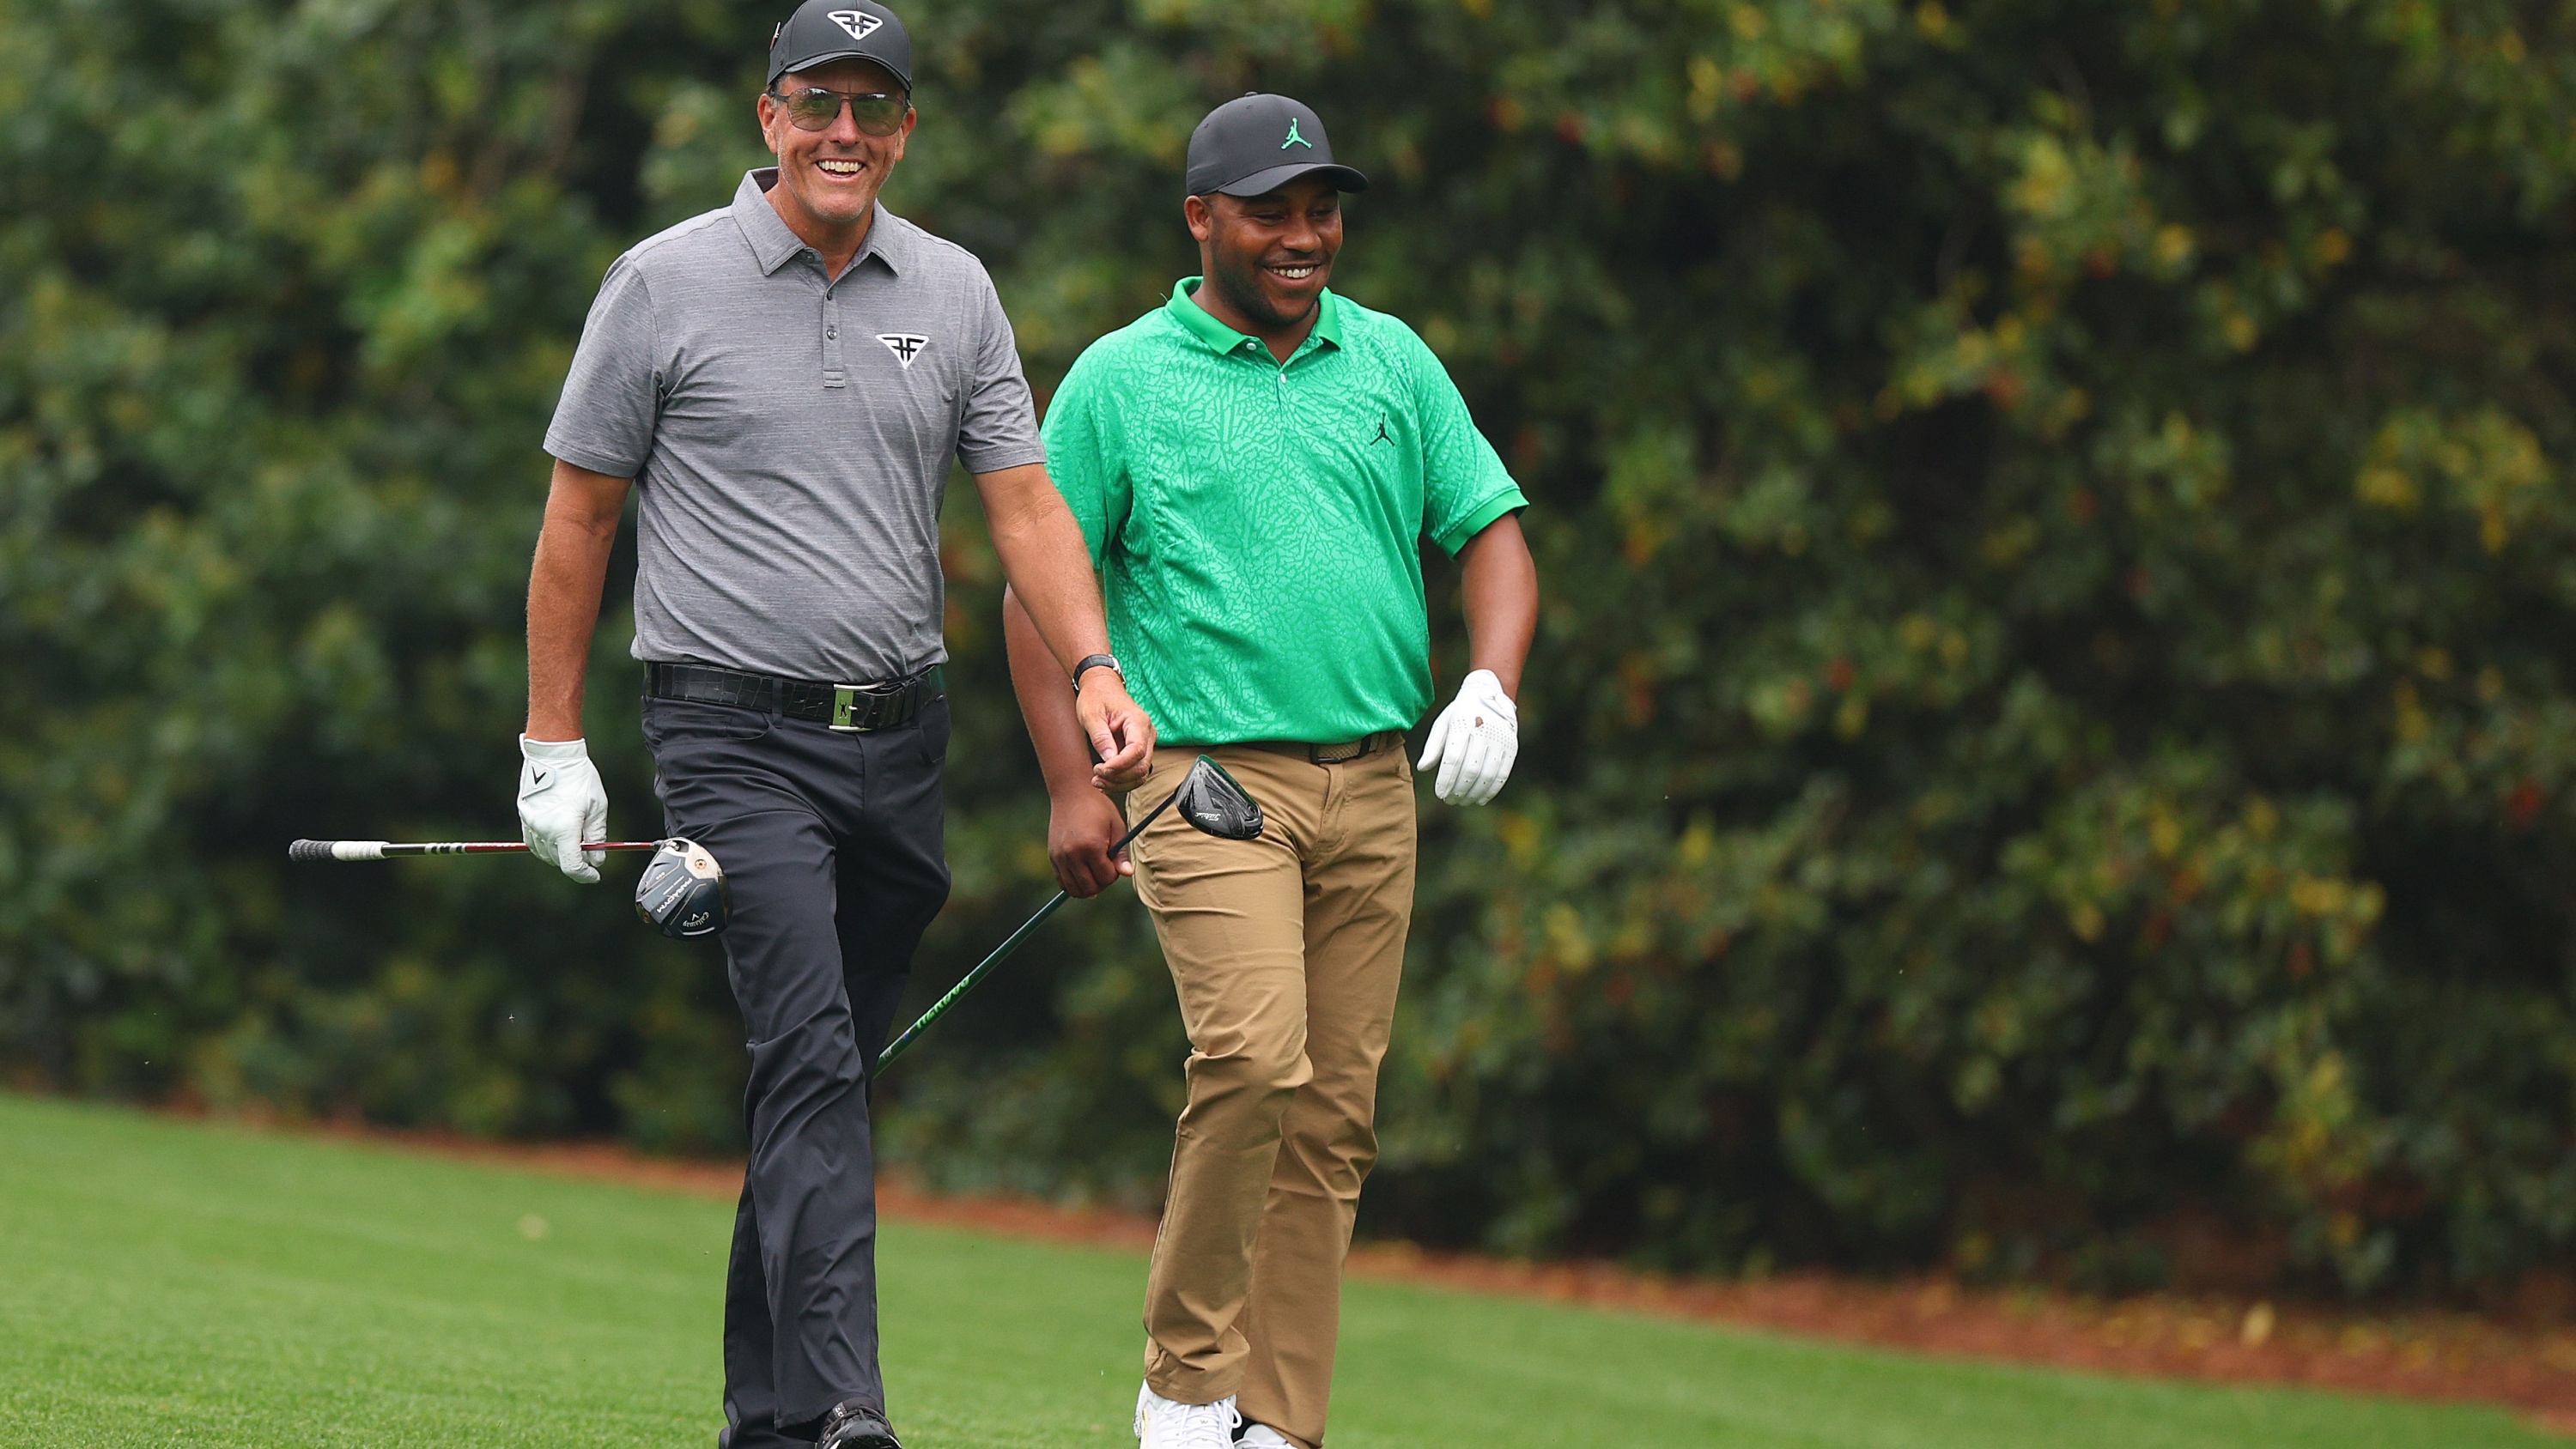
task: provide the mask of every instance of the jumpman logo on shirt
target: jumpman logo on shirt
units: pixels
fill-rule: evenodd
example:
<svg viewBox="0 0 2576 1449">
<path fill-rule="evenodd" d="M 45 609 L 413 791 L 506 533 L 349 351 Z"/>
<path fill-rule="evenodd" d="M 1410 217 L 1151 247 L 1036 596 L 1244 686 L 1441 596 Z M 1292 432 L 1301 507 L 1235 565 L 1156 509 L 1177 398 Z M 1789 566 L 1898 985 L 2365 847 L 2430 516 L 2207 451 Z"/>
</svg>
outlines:
<svg viewBox="0 0 2576 1449">
<path fill-rule="evenodd" d="M 1378 443 L 1386 443 L 1392 446 L 1392 439 L 1388 430 L 1387 417 L 1383 413 L 1376 436 L 1371 439 L 1369 445 L 1372 446 Z"/>
</svg>

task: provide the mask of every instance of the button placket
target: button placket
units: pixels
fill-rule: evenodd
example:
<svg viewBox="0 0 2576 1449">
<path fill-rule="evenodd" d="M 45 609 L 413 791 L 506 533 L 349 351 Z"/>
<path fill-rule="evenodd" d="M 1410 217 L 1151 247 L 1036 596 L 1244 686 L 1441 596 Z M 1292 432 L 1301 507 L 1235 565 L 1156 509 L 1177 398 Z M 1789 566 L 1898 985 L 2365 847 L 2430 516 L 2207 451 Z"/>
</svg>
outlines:
<svg viewBox="0 0 2576 1449">
<path fill-rule="evenodd" d="M 839 310 L 836 295 L 828 289 L 824 292 L 822 308 L 822 329 L 823 386 L 830 390 L 847 386 L 842 346 Z"/>
</svg>

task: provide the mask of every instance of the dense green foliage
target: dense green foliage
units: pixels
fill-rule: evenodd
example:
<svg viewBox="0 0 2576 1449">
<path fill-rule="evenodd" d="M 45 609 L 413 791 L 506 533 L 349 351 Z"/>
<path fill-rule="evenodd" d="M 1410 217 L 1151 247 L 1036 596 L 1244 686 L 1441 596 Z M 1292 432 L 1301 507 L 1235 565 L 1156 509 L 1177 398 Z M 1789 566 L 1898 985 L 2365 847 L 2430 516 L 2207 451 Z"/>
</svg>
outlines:
<svg viewBox="0 0 2576 1449">
<path fill-rule="evenodd" d="M 1173 195 L 1186 131 L 1209 102 L 1258 84 L 1309 98 L 1379 185 L 1355 203 L 1339 289 L 1414 322 L 1527 487 L 1549 596 L 1518 778 L 1491 811 L 1426 806 L 1426 877 L 1372 1226 L 1522 1251 L 1605 1250 L 1720 1271 L 1781 1261 L 1922 1262 L 2113 1283 L 2289 1273 L 2354 1289 L 2492 1283 L 2569 1263 L 2576 1233 L 2576 1033 L 2568 977 L 2576 780 L 2569 209 L 2576 172 L 2576 16 L 2503 0 L 1625 2 L 959 0 L 913 6 L 924 121 L 891 200 L 993 266 L 1042 394 L 1087 339 L 1149 307 L 1190 262 Z M 518 594 L 536 517 L 542 421 L 598 272 L 623 244 L 722 199 L 757 147 L 746 115 L 772 7 L 667 0 L 0 4 L 0 1043 L 29 1080 L 526 1133 L 605 1129 L 676 1146 L 727 1140 L 738 1049 L 718 967 L 625 926 L 622 886 L 581 893 L 513 861 L 289 874 L 277 847 L 293 834 L 508 833 Z M 944 1179 L 1135 1195 L 1158 1184 L 1181 1044 L 1150 941 L 1125 902 L 1082 910 L 893 1083 L 899 1148 Z M 949 540 L 962 723 L 952 763 L 959 893 L 923 965 L 950 974 L 1041 893 L 1040 806 L 996 658 L 993 566 L 961 489 Z M 590 724 L 628 831 L 650 802 L 612 626 Z"/>
<path fill-rule="evenodd" d="M 705 1446 L 718 1424 L 720 1276 L 732 1205 L 333 1143 L 265 1137 L 0 1095 L 0 1139 L 20 1173 L 0 1200 L 1 1439 L 62 1449 L 181 1443 L 200 1449 Z M 1866 1443 L 1892 1449 L 2038 1449 L 2077 1440 L 2106 1449 L 2538 1449 L 2559 1442 L 2500 1407 L 2405 1403 L 2286 1390 L 2147 1382 L 1927 1358 L 1398 1283 L 1356 1282 L 1349 1290 L 1332 1441 L 1362 1449 L 1443 1449 L 1464 1442 L 1562 1449 L 1698 1444 L 1797 1449 Z M 1021 1241 L 894 1221 L 880 1251 L 888 1405 L 906 1439 L 950 1449 L 1127 1449 L 1144 1256 L 1140 1252 Z"/>
</svg>

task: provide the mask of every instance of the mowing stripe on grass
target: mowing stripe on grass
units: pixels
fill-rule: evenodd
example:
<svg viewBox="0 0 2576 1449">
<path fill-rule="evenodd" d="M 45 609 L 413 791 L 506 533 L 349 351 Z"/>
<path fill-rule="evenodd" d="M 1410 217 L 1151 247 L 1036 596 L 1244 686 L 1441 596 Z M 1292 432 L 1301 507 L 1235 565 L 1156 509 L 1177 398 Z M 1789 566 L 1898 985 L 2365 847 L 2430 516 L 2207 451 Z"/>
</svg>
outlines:
<svg viewBox="0 0 2576 1449">
<path fill-rule="evenodd" d="M 713 1201 L 346 1144 L 171 1122 L 117 1110 L 0 1095 L 0 1443 L 57 1446 L 666 1446 L 707 1449 L 720 1422 L 715 1355 L 730 1207 Z M 2500 1410 L 2341 1398 L 2307 1391 L 2163 1384 L 1942 1360 L 1406 1284 L 1359 1281 L 1350 1287 L 1333 1449 L 1645 1449 L 1649 1447 L 1975 1449 L 2076 1445 L 2110 1448 L 2534 1449 L 2557 1444 Z M 887 1366 L 895 1417 L 911 1449 L 1111 1449 L 1132 1443 L 1126 1422 L 1140 1368 L 1140 1255 L 893 1223 L 881 1243 Z"/>
</svg>

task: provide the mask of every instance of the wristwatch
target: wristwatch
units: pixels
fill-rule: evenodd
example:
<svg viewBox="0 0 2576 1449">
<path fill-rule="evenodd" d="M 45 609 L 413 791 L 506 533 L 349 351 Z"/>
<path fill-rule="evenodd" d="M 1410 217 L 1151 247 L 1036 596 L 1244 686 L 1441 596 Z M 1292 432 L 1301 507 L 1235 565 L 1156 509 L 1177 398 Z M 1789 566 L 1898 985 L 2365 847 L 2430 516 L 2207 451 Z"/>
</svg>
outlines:
<svg viewBox="0 0 2576 1449">
<path fill-rule="evenodd" d="M 1080 691 L 1083 674 L 1096 667 L 1105 667 L 1124 680 L 1124 669 L 1112 654 L 1094 654 L 1081 659 L 1073 669 L 1072 682 L 1075 693 Z"/>
</svg>

